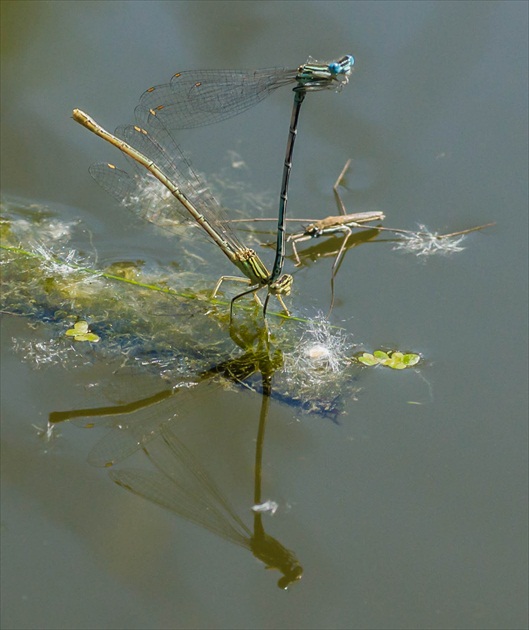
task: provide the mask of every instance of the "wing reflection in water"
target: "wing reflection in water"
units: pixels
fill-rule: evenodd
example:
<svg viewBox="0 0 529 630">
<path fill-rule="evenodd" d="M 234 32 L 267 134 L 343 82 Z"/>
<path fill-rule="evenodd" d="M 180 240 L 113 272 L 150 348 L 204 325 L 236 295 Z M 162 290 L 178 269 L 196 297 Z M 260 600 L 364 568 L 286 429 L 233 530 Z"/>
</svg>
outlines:
<svg viewBox="0 0 529 630">
<path fill-rule="evenodd" d="M 254 511 L 252 531 L 237 514 L 212 477 L 193 454 L 176 434 L 174 422 L 168 421 L 161 425 L 159 436 L 142 448 L 157 470 L 117 469 L 110 471 L 110 476 L 117 484 L 138 495 L 166 508 L 182 517 L 207 529 L 223 538 L 249 550 L 269 568 L 278 569 L 282 574 L 277 586 L 285 590 L 293 582 L 301 579 L 303 570 L 295 555 L 276 539 L 266 533 L 263 525 L 261 512 Z M 263 391 L 256 447 L 253 503 L 258 506 L 262 499 L 262 465 L 265 431 L 269 409 L 272 375 L 276 366 L 269 352 L 261 350 L 256 352 L 253 371 L 260 370 Z"/>
<path fill-rule="evenodd" d="M 199 460 L 176 435 L 171 423 L 162 426 L 160 436 L 151 442 L 144 449 L 150 460 L 156 467 L 157 471 L 134 469 L 114 469 L 110 471 L 111 478 L 119 485 L 134 493 L 155 503 L 233 543 L 249 550 L 269 568 L 277 569 L 283 574 L 277 584 L 285 590 L 293 581 L 300 580 L 303 571 L 293 552 L 284 547 L 278 540 L 266 534 L 262 522 L 262 514 L 254 514 L 254 532 L 242 520 Z"/>
<path fill-rule="evenodd" d="M 277 584 L 284 589 L 301 578 L 303 571 L 294 554 L 264 530 L 261 511 L 253 511 L 253 529 L 245 524 L 204 466 L 176 434 L 176 427 L 180 425 L 181 419 L 177 421 L 177 408 L 181 413 L 183 408 L 181 398 L 191 383 L 187 380 L 172 389 L 164 389 L 155 394 L 125 405 L 51 413 L 49 421 L 54 424 L 71 420 L 83 427 L 112 427 L 110 431 L 97 443 L 90 453 L 89 460 L 93 465 L 110 467 L 142 449 L 156 469 L 112 469 L 109 474 L 113 481 L 130 491 L 163 507 L 227 540 L 247 549 L 267 567 L 279 570 L 283 574 Z M 260 380 L 259 388 L 253 381 L 248 387 L 261 393 L 261 407 L 256 447 L 253 502 L 248 501 L 248 508 L 261 504 L 262 464 L 265 430 L 270 400 L 273 394 L 272 381 L 274 372 L 283 367 L 282 353 L 271 349 L 266 329 L 257 332 L 253 326 L 248 337 L 242 329 L 237 332 L 236 341 L 239 345 L 248 344 L 246 352 L 240 357 L 225 361 L 197 376 L 194 385 L 202 386 L 213 380 L 246 385 L 248 379 Z M 193 390 L 192 397 L 195 401 L 199 397 Z"/>
</svg>

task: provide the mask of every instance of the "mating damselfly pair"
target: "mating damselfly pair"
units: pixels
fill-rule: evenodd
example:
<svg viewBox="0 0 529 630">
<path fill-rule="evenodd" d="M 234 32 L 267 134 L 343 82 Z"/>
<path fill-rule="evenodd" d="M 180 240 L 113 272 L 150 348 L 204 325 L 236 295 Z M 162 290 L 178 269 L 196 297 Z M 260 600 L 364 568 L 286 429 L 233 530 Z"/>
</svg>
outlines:
<svg viewBox="0 0 529 630">
<path fill-rule="evenodd" d="M 282 273 L 285 255 L 285 225 L 288 187 L 292 164 L 292 159 L 301 105 L 308 92 L 339 89 L 348 82 L 354 63 L 351 54 L 329 63 L 321 63 L 311 60 L 296 69 L 271 69 L 247 71 L 215 70 L 182 72 L 173 75 L 171 82 L 150 88 L 142 96 L 135 110 L 137 125 L 120 126 L 113 135 L 78 108 L 73 111 L 73 119 L 118 148 L 127 156 L 147 169 L 174 196 L 174 203 L 166 206 L 158 213 L 137 207 L 138 214 L 157 225 L 178 220 L 182 210 L 188 212 L 246 278 L 222 276 L 213 290 L 214 297 L 225 279 L 247 282 L 251 287 L 231 300 L 230 318 L 235 300 L 265 287 L 268 289 L 263 310 L 265 314 L 270 295 L 276 295 L 286 314 L 290 314 L 282 298 L 291 293 L 292 275 Z M 210 124 L 233 116 L 256 104 L 282 85 L 293 85 L 294 97 L 280 195 L 275 259 L 270 273 L 255 251 L 243 245 L 230 227 L 218 202 L 181 152 L 173 136 L 174 130 Z M 120 201 L 133 198 L 138 186 L 136 178 L 110 164 L 95 164 L 90 169 L 90 173 L 98 183 Z"/>
</svg>

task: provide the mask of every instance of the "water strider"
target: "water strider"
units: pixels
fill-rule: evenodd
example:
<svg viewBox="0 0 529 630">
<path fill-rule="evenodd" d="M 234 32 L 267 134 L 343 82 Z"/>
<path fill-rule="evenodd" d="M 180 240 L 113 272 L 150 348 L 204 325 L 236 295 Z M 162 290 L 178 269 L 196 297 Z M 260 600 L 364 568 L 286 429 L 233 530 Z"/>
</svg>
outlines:
<svg viewBox="0 0 529 630">
<path fill-rule="evenodd" d="M 428 248 L 429 243 L 440 243 L 495 225 L 493 222 L 450 233 L 442 234 L 432 233 L 421 230 L 417 231 L 368 224 L 374 221 L 381 221 L 385 219 L 385 214 L 380 211 L 372 211 L 353 213 L 348 213 L 339 192 L 339 188 L 351 163 L 351 158 L 345 164 L 334 185 L 333 190 L 340 214 L 335 216 L 329 216 L 319 220 L 305 219 L 286 219 L 290 222 L 305 222 L 309 224 L 302 230 L 290 234 L 287 239 L 292 245 L 296 266 L 301 266 L 301 260 L 295 243 L 305 242 L 316 238 L 339 235 L 344 237 L 333 263 L 331 275 L 331 302 L 329 313 L 333 310 L 334 298 L 334 281 L 346 251 L 348 242 L 354 230 L 360 229 L 382 231 L 400 235 L 406 239 L 416 239 L 418 244 L 423 242 L 424 248 Z M 231 222 L 266 222 L 274 220 L 269 218 L 258 218 L 254 219 L 239 219 Z M 441 246 L 438 251 L 444 251 Z"/>
</svg>

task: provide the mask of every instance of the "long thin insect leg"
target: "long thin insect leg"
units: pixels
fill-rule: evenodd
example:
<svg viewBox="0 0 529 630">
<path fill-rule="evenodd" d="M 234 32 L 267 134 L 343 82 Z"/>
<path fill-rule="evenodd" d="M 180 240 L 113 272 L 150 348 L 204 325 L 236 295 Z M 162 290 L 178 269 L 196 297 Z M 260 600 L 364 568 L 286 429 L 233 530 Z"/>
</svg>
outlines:
<svg viewBox="0 0 529 630">
<path fill-rule="evenodd" d="M 338 208 L 342 215 L 346 215 L 347 213 L 345 206 L 342 200 L 338 189 L 344 177 L 350 166 L 351 162 L 351 158 L 349 158 L 345 164 L 336 181 L 333 187 L 333 190 Z"/>
<path fill-rule="evenodd" d="M 298 239 L 291 239 L 292 247 L 295 258 L 295 266 L 301 266 L 301 262 L 296 246 L 295 241 L 298 240 L 302 241 L 307 240 L 309 239 L 307 238 L 302 238 Z"/>
<path fill-rule="evenodd" d="M 215 298 L 223 282 L 225 281 L 242 282 L 249 285 L 250 281 L 248 279 L 234 276 L 221 276 L 217 282 L 212 293 L 212 298 Z"/>
<path fill-rule="evenodd" d="M 233 298 L 232 299 L 230 303 L 230 321 L 231 323 L 233 312 L 234 302 L 240 298 L 241 298 L 252 293 L 253 293 L 255 298 L 257 302 L 261 305 L 261 302 L 259 298 L 256 294 L 255 292 L 261 288 L 263 288 L 259 286 L 255 287 L 253 287 L 250 289 L 244 292 L 239 294 Z M 263 313 L 263 317 L 264 315 L 266 313 Z"/>
<path fill-rule="evenodd" d="M 334 280 L 343 260 L 344 255 L 349 237 L 352 235 L 352 230 L 346 226 L 343 226 L 343 231 L 345 235 L 342 244 L 333 264 L 331 275 L 331 302 L 328 314 L 329 316 L 334 306 L 334 298 L 335 294 L 334 289 Z"/>
</svg>

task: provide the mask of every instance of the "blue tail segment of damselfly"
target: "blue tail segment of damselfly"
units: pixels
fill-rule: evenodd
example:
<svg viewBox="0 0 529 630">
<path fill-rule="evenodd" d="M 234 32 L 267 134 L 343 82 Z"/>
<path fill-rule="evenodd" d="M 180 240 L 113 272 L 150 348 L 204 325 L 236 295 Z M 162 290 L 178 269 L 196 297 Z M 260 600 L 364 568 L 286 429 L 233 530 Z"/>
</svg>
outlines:
<svg viewBox="0 0 529 630">
<path fill-rule="evenodd" d="M 282 275 L 285 255 L 285 225 L 288 187 L 292 164 L 292 159 L 301 105 L 307 92 L 327 90 L 340 90 L 348 81 L 354 65 L 353 55 L 346 55 L 339 59 L 331 62 L 318 62 L 312 59 L 295 69 L 276 68 L 256 70 L 211 70 L 179 72 L 172 76 L 171 82 L 149 88 L 142 96 L 136 111 L 137 122 L 147 127 L 156 117 L 168 130 L 188 128 L 211 124 L 234 116 L 255 105 L 279 87 L 293 85 L 295 94 L 284 165 L 279 204 L 276 255 L 270 277 L 273 283 Z"/>
<path fill-rule="evenodd" d="M 95 164 L 90 169 L 90 173 L 98 183 L 120 201 L 128 200 L 130 206 L 143 218 L 165 229 L 171 229 L 171 225 L 182 221 L 182 212 L 187 212 L 203 229 L 237 268 L 244 274 L 246 278 L 227 276 L 220 279 L 215 288 L 213 295 L 217 292 L 223 280 L 227 279 L 247 282 L 251 288 L 232 299 L 230 314 L 235 300 L 264 287 L 268 288 L 265 309 L 270 295 L 275 295 L 288 315 L 288 311 L 281 296 L 291 294 L 292 276 L 285 274 L 273 282 L 267 268 L 254 251 L 242 245 L 224 217 L 222 209 L 205 184 L 198 176 L 180 150 L 169 131 L 161 124 L 153 121 L 149 131 L 134 125 L 118 127 L 114 135 L 108 132 L 84 112 L 76 109 L 72 112 L 74 120 L 119 149 L 127 156 L 144 167 L 167 189 L 174 199 L 147 209 L 133 202 L 137 187 L 134 177 L 110 164 Z"/>
</svg>

